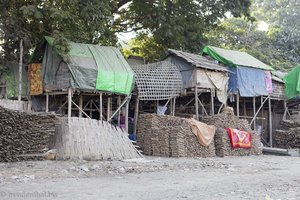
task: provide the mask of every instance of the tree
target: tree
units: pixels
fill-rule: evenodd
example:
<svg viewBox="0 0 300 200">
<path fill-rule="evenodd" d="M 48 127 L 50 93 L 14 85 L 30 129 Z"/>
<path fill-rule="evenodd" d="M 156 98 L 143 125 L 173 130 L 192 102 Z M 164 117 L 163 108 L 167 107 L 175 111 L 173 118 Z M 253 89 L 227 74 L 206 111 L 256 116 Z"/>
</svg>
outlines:
<svg viewBox="0 0 300 200">
<path fill-rule="evenodd" d="M 87 0 L 83 1 L 79 0 L 64 1 L 60 0 L 2 0 L 0 3 L 0 35 L 2 42 L 3 54 L 4 60 L 17 60 L 16 50 L 18 49 L 20 39 L 23 39 L 25 43 L 24 47 L 25 57 L 27 59 L 31 49 L 46 35 L 53 36 L 59 50 L 64 51 L 68 51 L 67 46 L 67 41 L 70 40 L 77 42 L 100 43 L 106 45 L 115 45 L 117 40 L 116 36 L 111 28 L 111 24 L 113 23 L 113 13 L 117 5 L 115 1 L 109 1 Z"/>
<path fill-rule="evenodd" d="M 250 17 L 249 12 L 250 0 L 223 0 L 219 1 L 215 0 L 162 0 L 158 1 L 148 0 L 133 0 L 128 6 L 120 10 L 120 16 L 115 23 L 116 27 L 120 30 L 126 31 L 131 30 L 138 31 L 140 30 L 149 32 L 154 41 L 165 49 L 170 48 L 180 49 L 197 53 L 200 51 L 201 47 L 205 41 L 204 34 L 217 24 L 226 14 L 230 13 L 235 17 L 243 15 Z"/>
</svg>

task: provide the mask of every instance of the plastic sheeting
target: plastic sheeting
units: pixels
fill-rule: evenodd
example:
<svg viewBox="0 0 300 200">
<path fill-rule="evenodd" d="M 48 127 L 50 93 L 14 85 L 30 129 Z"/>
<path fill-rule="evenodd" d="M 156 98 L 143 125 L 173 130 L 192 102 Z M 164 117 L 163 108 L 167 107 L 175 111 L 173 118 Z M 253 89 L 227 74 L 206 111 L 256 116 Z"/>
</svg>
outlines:
<svg viewBox="0 0 300 200">
<path fill-rule="evenodd" d="M 229 78 L 229 91 L 235 94 L 238 90 L 240 94 L 240 96 L 245 97 L 266 96 L 270 93 L 267 92 L 265 78 L 265 71 L 260 69 L 253 68 L 247 67 L 239 67 L 235 68 L 230 68 Z"/>
<path fill-rule="evenodd" d="M 285 82 L 285 92 L 288 99 L 291 99 L 300 95 L 300 81 L 299 77 L 300 73 L 300 65 L 293 69 L 283 78 Z"/>
<path fill-rule="evenodd" d="M 53 38 L 46 36 L 44 42 L 46 46 L 40 45 L 40 48 L 45 48 L 43 59 L 43 80 L 46 85 L 54 85 L 55 80 L 55 76 L 60 66 L 61 62 L 66 62 L 72 75 L 72 79 L 70 82 L 70 87 L 81 89 L 79 90 L 93 91 L 97 90 L 129 95 L 133 89 L 134 77 L 134 73 L 118 49 L 114 47 L 106 47 L 98 45 L 76 43 L 70 42 L 69 45 L 69 52 L 64 58 L 56 53 L 53 42 Z M 37 48 L 34 54 L 38 56 L 38 52 L 42 50 Z"/>
<path fill-rule="evenodd" d="M 226 104 L 227 100 L 228 79 L 228 77 L 227 72 L 219 72 L 208 70 L 201 69 L 197 69 L 197 85 L 203 88 L 207 88 L 216 89 L 217 95 L 218 100 L 223 103 Z"/>
</svg>

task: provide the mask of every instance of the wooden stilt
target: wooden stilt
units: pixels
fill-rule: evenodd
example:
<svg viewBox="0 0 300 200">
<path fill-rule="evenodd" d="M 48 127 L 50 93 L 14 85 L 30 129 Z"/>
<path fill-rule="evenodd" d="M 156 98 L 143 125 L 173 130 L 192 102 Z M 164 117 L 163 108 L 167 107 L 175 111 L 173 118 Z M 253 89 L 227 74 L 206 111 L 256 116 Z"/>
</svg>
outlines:
<svg viewBox="0 0 300 200">
<path fill-rule="evenodd" d="M 268 101 L 269 107 L 269 141 L 270 147 L 273 147 L 273 142 L 272 138 L 273 140 L 272 127 L 272 115 L 271 104 L 271 100 L 269 97 Z"/>
<path fill-rule="evenodd" d="M 20 52 L 19 67 L 19 73 L 18 88 L 18 101 L 21 101 L 22 93 L 22 73 L 23 57 L 23 39 L 21 39 L 20 42 Z"/>
<path fill-rule="evenodd" d="M 112 101 L 111 97 L 108 97 L 107 106 L 107 119 L 110 119 L 111 113 L 111 99 Z M 109 122 L 112 120 L 108 120 Z"/>
<path fill-rule="evenodd" d="M 79 116 L 81 119 L 82 115 L 83 103 L 83 97 L 81 93 L 79 96 L 79 107 L 80 107 L 79 112 Z"/>
<path fill-rule="evenodd" d="M 120 120 L 122 109 L 120 109 L 120 111 L 118 113 L 118 125 L 120 128 Z M 121 96 L 118 96 L 117 102 L 118 108 L 121 104 Z"/>
<path fill-rule="evenodd" d="M 49 93 L 46 93 L 46 105 L 45 112 L 49 112 Z"/>
<path fill-rule="evenodd" d="M 135 108 L 134 121 L 134 134 L 136 134 L 137 130 L 138 117 L 139 109 L 139 100 L 138 96 L 137 96 L 135 104 Z"/>
<path fill-rule="evenodd" d="M 239 92 L 237 92 L 236 99 L 236 105 L 237 115 L 239 118 L 240 114 L 240 108 L 239 110 L 240 99 Z"/>
<path fill-rule="evenodd" d="M 100 97 L 98 98 L 100 98 L 99 102 L 100 102 L 99 108 L 100 112 L 100 119 L 102 122 L 103 118 L 103 107 L 102 109 L 103 105 L 103 100 L 102 93 L 100 93 Z"/>
<path fill-rule="evenodd" d="M 211 115 L 214 115 L 214 97 L 215 95 L 214 94 L 215 90 L 213 89 L 211 89 Z"/>
<path fill-rule="evenodd" d="M 196 116 L 196 120 L 199 120 L 199 110 L 198 99 L 198 95 L 197 84 L 195 87 L 195 108 Z"/>
<path fill-rule="evenodd" d="M 286 100 L 283 101 L 284 107 L 284 111 L 283 120 L 287 120 L 287 115 L 288 111 L 287 102 Z"/>
<path fill-rule="evenodd" d="M 254 127 L 253 125 L 254 130 L 256 130 L 256 99 L 257 98 L 253 97 L 253 115 L 254 119 L 253 123 Z"/>
<path fill-rule="evenodd" d="M 72 90 L 70 87 L 68 90 L 68 117 L 70 118 L 71 117 L 72 109 Z"/>
<path fill-rule="evenodd" d="M 90 101 L 89 106 L 90 110 L 89 115 L 91 119 L 92 117 L 92 110 L 93 106 L 92 108 L 93 104 L 92 101 L 94 100 L 90 99 L 89 103 Z"/>
<path fill-rule="evenodd" d="M 243 101 L 243 110 L 244 116 L 247 116 L 246 109 L 246 98 L 244 96 Z"/>
<path fill-rule="evenodd" d="M 129 122 L 128 124 L 129 116 L 129 106 L 130 98 L 129 98 L 126 103 L 125 119 L 125 129 L 128 134 L 129 126 Z"/>
<path fill-rule="evenodd" d="M 174 97 L 173 102 L 173 106 L 172 115 L 175 116 L 175 112 L 176 102 L 176 97 Z"/>
<path fill-rule="evenodd" d="M 264 116 L 264 108 L 263 110 L 264 100 L 262 95 L 260 99 L 261 99 L 261 108 L 262 106 L 261 111 L 261 118 L 265 117 Z M 261 123 L 261 130 L 263 130 L 264 121 L 262 118 Z"/>
</svg>

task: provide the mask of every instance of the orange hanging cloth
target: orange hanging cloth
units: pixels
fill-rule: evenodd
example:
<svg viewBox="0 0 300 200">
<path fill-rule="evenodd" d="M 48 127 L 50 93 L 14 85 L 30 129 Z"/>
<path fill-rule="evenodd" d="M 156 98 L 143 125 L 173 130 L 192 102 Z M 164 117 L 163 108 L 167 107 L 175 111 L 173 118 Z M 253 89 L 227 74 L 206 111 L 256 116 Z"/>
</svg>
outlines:
<svg viewBox="0 0 300 200">
<path fill-rule="evenodd" d="M 43 93 L 42 74 L 42 64 L 40 63 L 32 63 L 34 64 L 29 64 L 28 69 L 29 82 L 30 88 L 30 95 L 34 96 L 35 95 L 39 95 Z"/>
<path fill-rule="evenodd" d="M 229 136 L 232 148 L 251 148 L 252 145 L 251 144 L 252 137 L 250 132 L 248 132 L 240 130 L 230 128 L 226 128 L 228 135 Z"/>
</svg>

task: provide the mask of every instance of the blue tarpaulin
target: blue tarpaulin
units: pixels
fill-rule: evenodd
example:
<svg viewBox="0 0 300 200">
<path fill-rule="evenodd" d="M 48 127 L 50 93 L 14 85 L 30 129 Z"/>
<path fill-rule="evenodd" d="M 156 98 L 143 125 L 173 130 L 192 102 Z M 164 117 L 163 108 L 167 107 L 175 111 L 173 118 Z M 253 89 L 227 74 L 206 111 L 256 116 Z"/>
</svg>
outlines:
<svg viewBox="0 0 300 200">
<path fill-rule="evenodd" d="M 248 67 L 244 67 L 240 66 L 236 68 L 229 68 L 230 70 L 229 77 L 229 91 L 233 93 L 237 93 L 237 89 L 239 92 L 241 97 L 248 97 L 263 96 L 261 95 L 267 96 L 268 94 L 266 87 L 265 78 L 265 74 L 264 70 Z"/>
</svg>

